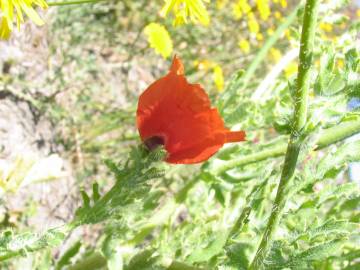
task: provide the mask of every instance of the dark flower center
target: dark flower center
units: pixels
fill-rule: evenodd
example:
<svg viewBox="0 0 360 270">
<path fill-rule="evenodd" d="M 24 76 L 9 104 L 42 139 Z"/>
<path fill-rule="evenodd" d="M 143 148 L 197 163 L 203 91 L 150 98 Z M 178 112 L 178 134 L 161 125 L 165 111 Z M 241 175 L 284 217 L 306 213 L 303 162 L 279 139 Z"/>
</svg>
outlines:
<svg viewBox="0 0 360 270">
<path fill-rule="evenodd" d="M 166 144 L 163 138 L 159 136 L 152 136 L 144 141 L 145 146 L 151 151 L 157 148 L 158 146 Z"/>
</svg>

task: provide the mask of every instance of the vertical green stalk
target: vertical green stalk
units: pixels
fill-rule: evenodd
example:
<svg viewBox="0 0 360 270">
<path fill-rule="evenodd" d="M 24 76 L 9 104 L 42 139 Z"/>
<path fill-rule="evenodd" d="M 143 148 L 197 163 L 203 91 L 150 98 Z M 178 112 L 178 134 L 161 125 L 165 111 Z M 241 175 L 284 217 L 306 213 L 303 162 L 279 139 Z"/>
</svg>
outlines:
<svg viewBox="0 0 360 270">
<path fill-rule="evenodd" d="M 298 72 L 297 81 L 297 86 L 295 96 L 295 106 L 293 122 L 294 123 L 286 153 L 285 159 L 280 181 L 270 217 L 266 227 L 261 241 L 255 256 L 249 269 L 256 270 L 261 269 L 264 261 L 272 243 L 273 237 L 282 215 L 283 210 L 287 200 L 287 193 L 289 184 L 293 178 L 302 142 L 300 138 L 302 134 L 306 123 L 307 113 L 308 94 L 310 82 L 311 69 L 315 31 L 317 18 L 319 0 L 307 0 L 305 7 L 300 47 Z"/>
</svg>

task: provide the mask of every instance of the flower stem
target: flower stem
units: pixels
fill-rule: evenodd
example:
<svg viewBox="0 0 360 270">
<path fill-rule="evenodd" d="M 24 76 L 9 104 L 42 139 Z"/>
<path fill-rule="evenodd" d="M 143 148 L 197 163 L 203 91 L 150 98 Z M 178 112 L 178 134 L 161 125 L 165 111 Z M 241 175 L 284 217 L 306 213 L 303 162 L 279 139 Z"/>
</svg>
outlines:
<svg viewBox="0 0 360 270">
<path fill-rule="evenodd" d="M 250 266 L 251 270 L 261 269 L 264 261 L 271 246 L 274 234 L 281 218 L 283 210 L 287 200 L 287 188 L 293 177 L 299 154 L 302 143 L 300 138 L 304 129 L 306 123 L 307 113 L 308 94 L 310 82 L 310 76 L 313 51 L 313 47 L 318 10 L 319 0 L 307 0 L 305 6 L 302 31 L 300 45 L 299 62 L 297 82 L 297 87 L 295 95 L 295 107 L 293 120 L 294 124 L 287 149 L 281 177 L 271 214 L 266 227 L 256 254 Z"/>
<path fill-rule="evenodd" d="M 58 6 L 73 5 L 80 4 L 95 3 L 104 1 L 108 1 L 106 0 L 69 0 L 67 1 L 61 1 L 47 2 L 48 6 Z"/>
<path fill-rule="evenodd" d="M 223 173 L 228 170 L 238 167 L 265 160 L 270 158 L 274 158 L 279 157 L 285 155 L 287 147 L 287 143 L 279 143 L 279 144 L 257 152 L 235 158 L 231 160 L 218 163 L 211 168 L 211 173 L 218 175 Z M 324 130 L 320 133 L 319 140 L 317 141 L 315 150 L 320 150 L 328 146 L 343 140 L 360 132 L 360 116 L 359 118 L 351 121 L 346 121 L 335 126 Z"/>
</svg>

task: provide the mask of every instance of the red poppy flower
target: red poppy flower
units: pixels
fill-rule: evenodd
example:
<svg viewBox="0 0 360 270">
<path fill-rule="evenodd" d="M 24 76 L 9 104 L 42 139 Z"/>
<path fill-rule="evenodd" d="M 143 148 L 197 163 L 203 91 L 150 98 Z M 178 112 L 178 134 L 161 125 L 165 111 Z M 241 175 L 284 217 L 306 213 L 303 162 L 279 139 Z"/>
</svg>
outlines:
<svg viewBox="0 0 360 270">
<path fill-rule="evenodd" d="M 210 100 L 203 88 L 198 84 L 189 84 L 184 75 L 184 68 L 180 59 L 175 56 L 170 71 L 166 76 L 159 79 L 149 86 L 139 97 L 137 113 L 137 124 L 141 139 L 147 147 L 151 150 L 162 144 L 167 152 L 167 156 L 166 161 L 170 163 L 187 164 L 198 163 L 208 159 L 220 149 L 224 143 L 243 141 L 245 138 L 245 132 L 241 131 L 237 132 L 233 132 L 226 128 L 222 119 L 216 108 L 211 108 Z"/>
</svg>

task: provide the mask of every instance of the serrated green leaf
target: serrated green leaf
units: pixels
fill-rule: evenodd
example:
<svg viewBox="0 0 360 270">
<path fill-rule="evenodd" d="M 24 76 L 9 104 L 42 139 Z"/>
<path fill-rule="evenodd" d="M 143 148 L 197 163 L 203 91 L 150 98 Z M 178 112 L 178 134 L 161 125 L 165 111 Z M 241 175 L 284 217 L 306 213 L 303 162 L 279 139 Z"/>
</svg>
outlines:
<svg viewBox="0 0 360 270">
<path fill-rule="evenodd" d="M 237 267 L 236 268 L 236 269 L 241 270 L 246 270 L 249 264 L 248 254 L 245 252 L 252 246 L 246 243 L 237 243 L 231 245 L 227 247 L 226 252 L 227 255 L 229 259 L 229 264 Z"/>
<path fill-rule="evenodd" d="M 348 234 L 355 233 L 359 228 L 358 229 L 358 224 L 349 222 L 348 220 L 341 220 L 329 219 L 329 220 L 322 224 L 322 225 L 312 228 L 309 229 L 303 233 L 299 234 L 296 238 L 297 239 L 301 238 L 302 239 L 307 239 L 310 241 L 315 238 L 324 235 L 324 236 L 333 237 L 341 237 Z"/>
<path fill-rule="evenodd" d="M 341 240 L 338 239 L 331 241 L 315 246 L 312 247 L 298 254 L 296 254 L 290 257 L 290 258 L 286 264 L 286 266 L 291 267 L 296 267 L 297 265 L 301 265 L 304 261 L 305 262 L 319 261 L 334 255 L 338 253 L 341 249 L 342 245 L 344 244 L 344 240 L 340 239 Z"/>
</svg>

